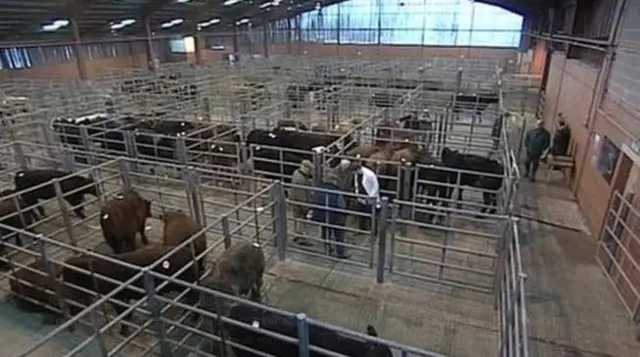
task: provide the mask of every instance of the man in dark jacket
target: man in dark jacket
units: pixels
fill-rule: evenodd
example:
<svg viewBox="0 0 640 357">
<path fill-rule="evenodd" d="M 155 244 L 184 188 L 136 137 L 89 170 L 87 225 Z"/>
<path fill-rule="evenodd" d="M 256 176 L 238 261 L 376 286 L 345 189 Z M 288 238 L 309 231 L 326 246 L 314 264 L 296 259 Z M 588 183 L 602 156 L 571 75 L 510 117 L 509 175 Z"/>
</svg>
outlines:
<svg viewBox="0 0 640 357">
<path fill-rule="evenodd" d="M 325 249 L 327 254 L 331 255 L 333 252 L 333 245 L 329 240 L 335 240 L 335 247 L 336 257 L 343 259 L 347 259 L 351 256 L 345 252 L 344 239 L 345 241 L 345 232 L 344 228 L 347 218 L 347 214 L 345 211 L 347 207 L 345 198 L 343 194 L 344 182 L 353 176 L 349 170 L 348 165 L 341 165 L 328 171 L 322 183 L 318 186 L 319 190 L 314 190 L 311 202 L 314 206 L 309 213 L 310 219 L 321 224 L 322 233 L 322 237 L 325 243 Z"/>
<path fill-rule="evenodd" d="M 568 150 L 571 138 L 571 133 L 570 129 L 562 119 L 558 121 L 558 126 L 554 134 L 551 147 L 549 153 L 553 156 L 563 156 L 567 155 Z"/>
<path fill-rule="evenodd" d="M 313 180 L 314 166 L 312 162 L 308 160 L 303 160 L 298 168 L 293 172 L 291 180 L 292 186 L 289 193 L 289 201 L 294 202 L 293 207 L 293 214 L 296 221 L 294 221 L 294 228 L 295 236 L 292 241 L 301 245 L 312 245 L 313 243 L 304 238 L 305 232 L 305 224 L 298 221 L 305 221 L 308 208 L 300 203 L 310 203 L 312 198 L 312 192 Z"/>
<path fill-rule="evenodd" d="M 544 152 L 550 146 L 550 134 L 547 129 L 546 129 L 542 120 L 537 120 L 536 127 L 527 132 L 524 139 L 524 146 L 526 150 L 525 169 L 524 177 L 529 177 L 532 182 L 534 182 L 541 157 Z"/>
</svg>

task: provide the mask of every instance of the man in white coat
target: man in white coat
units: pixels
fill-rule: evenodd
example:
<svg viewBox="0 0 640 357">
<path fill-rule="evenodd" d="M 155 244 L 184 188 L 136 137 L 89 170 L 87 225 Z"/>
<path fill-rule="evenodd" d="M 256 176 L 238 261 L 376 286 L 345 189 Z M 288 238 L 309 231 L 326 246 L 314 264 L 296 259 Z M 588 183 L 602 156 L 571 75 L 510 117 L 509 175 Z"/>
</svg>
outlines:
<svg viewBox="0 0 640 357">
<path fill-rule="evenodd" d="M 376 173 L 366 166 L 362 166 L 356 171 L 355 180 L 355 193 L 358 195 L 363 195 L 366 197 L 359 197 L 358 201 L 361 205 L 364 216 L 360 216 L 359 227 L 362 230 L 371 230 L 371 213 L 375 211 L 373 226 L 374 228 L 374 233 L 377 234 L 379 216 L 378 215 L 378 211 L 380 208 L 380 188 L 378 179 Z"/>
</svg>

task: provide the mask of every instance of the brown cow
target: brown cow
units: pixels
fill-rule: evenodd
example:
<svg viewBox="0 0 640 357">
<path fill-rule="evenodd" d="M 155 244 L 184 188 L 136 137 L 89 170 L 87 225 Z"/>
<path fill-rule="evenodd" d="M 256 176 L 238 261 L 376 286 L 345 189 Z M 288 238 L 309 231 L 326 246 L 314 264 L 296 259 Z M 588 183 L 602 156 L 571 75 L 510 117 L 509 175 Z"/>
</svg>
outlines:
<svg viewBox="0 0 640 357">
<path fill-rule="evenodd" d="M 163 217 L 164 224 L 163 241 L 163 245 L 168 246 L 175 246 L 179 245 L 202 230 L 202 227 L 198 224 L 189 216 L 183 212 L 175 211 L 165 213 Z M 194 252 L 197 257 L 206 250 L 206 236 L 203 231 L 194 241 Z M 198 268 L 201 273 L 204 269 L 204 257 L 198 260 Z M 190 249 L 190 245 L 186 247 Z"/>
<path fill-rule="evenodd" d="M 100 223 L 105 240 L 116 254 L 135 250 L 136 245 L 135 243 L 136 233 L 140 233 L 142 242 L 145 245 L 149 243 L 145 233 L 146 219 L 151 217 L 151 202 L 143 198 L 136 192 L 132 190 L 127 190 L 122 194 L 117 196 L 109 201 L 102 207 L 100 217 Z"/>
<path fill-rule="evenodd" d="M 259 301 L 261 294 L 261 289 L 263 281 L 263 275 L 265 267 L 265 258 L 261 247 L 258 243 L 243 242 L 239 242 L 228 248 L 215 263 L 213 269 L 210 282 L 205 284 L 215 289 L 229 294 L 238 295 L 243 295 L 250 294 L 251 299 Z"/>
<path fill-rule="evenodd" d="M 25 310 L 35 312 L 45 312 L 50 313 L 55 309 L 59 308 L 58 300 L 56 298 L 56 283 L 55 279 L 61 274 L 61 268 L 56 264 L 51 264 L 51 270 L 53 278 L 50 275 L 45 261 L 39 259 L 23 268 L 15 270 L 11 275 L 9 279 L 9 283 L 10 287 L 18 306 Z M 49 318 L 43 321 L 50 322 Z"/>
<path fill-rule="evenodd" d="M 364 145 L 357 147 L 348 152 L 348 156 L 365 159 L 370 157 L 372 155 L 381 150 L 379 147 L 372 145 Z"/>
<path fill-rule="evenodd" d="M 383 149 L 377 151 L 373 154 L 365 161 L 366 165 L 364 166 L 368 166 L 379 175 L 387 174 L 388 170 L 388 166 L 394 153 L 394 148 L 392 144 L 388 142 Z"/>
<path fill-rule="evenodd" d="M 91 295 L 73 287 L 73 285 L 104 295 L 110 292 L 140 272 L 140 267 L 146 267 L 157 262 L 161 258 L 171 253 L 171 255 L 155 266 L 152 271 L 167 276 L 173 276 L 192 260 L 191 250 L 187 247 L 174 251 L 176 247 L 168 246 L 155 246 L 124 253 L 111 257 L 138 267 L 130 267 L 108 260 L 86 255 L 68 258 L 62 271 L 62 275 L 65 285 L 64 294 L 66 299 L 85 305 L 89 304 Z M 119 316 L 126 310 L 128 301 L 141 299 L 145 293 L 129 289 L 123 289 L 112 297 L 120 302 L 112 305 Z M 180 284 L 170 282 L 160 288 L 159 286 L 168 280 L 154 276 L 153 282 L 158 294 L 163 294 L 169 292 L 182 292 L 185 288 Z M 197 264 L 193 264 L 178 275 L 177 279 L 192 283 L 197 282 L 202 272 L 197 269 Z M 185 295 L 187 305 L 195 305 L 199 298 L 199 293 L 193 289 Z M 138 279 L 131 285 L 144 289 L 144 279 Z M 123 324 L 120 331 L 124 336 L 128 335 L 128 325 Z M 79 310 L 70 306 L 71 314 L 77 314 Z M 101 278 L 100 275 L 115 280 L 114 282 Z M 90 274 L 93 269 L 94 275 Z M 81 269 L 88 272 L 76 270 Z"/>
</svg>

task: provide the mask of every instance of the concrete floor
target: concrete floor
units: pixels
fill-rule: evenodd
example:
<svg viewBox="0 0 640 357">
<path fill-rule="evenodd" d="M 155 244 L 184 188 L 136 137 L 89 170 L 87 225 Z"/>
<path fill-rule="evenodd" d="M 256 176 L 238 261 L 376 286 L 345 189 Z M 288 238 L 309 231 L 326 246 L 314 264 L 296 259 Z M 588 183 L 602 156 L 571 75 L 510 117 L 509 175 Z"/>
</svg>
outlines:
<svg viewBox="0 0 640 357">
<path fill-rule="evenodd" d="M 550 225 L 524 219 L 520 221 L 524 267 L 528 277 L 526 284 L 528 302 L 531 357 L 633 357 L 640 355 L 640 343 L 635 341 L 633 325 L 612 287 L 595 262 L 595 238 L 587 235 L 584 223 L 570 191 L 556 181 L 549 184 L 541 182 L 533 183 L 522 181 L 519 210 L 524 214 L 554 224 Z M 555 225 L 565 226 L 571 229 L 560 228 Z M 539 172 L 541 178 L 547 172 Z"/>
</svg>

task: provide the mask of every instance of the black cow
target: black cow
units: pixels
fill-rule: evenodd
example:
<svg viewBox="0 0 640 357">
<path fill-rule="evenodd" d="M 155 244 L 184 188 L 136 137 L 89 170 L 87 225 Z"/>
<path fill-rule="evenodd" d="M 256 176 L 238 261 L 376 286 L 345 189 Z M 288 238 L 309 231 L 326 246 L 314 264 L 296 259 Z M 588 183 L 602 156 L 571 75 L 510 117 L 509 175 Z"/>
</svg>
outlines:
<svg viewBox="0 0 640 357">
<path fill-rule="evenodd" d="M 90 194 L 98 198 L 98 191 L 97 187 L 94 183 L 93 179 L 75 175 L 70 172 L 45 169 L 36 169 L 32 170 L 22 170 L 17 172 L 14 180 L 16 191 L 28 190 L 21 194 L 22 199 L 29 207 L 37 204 L 39 199 L 49 199 L 56 196 L 54 185 L 50 183 L 34 189 L 30 188 L 50 182 L 54 179 L 60 179 L 60 186 L 63 193 L 74 191 L 63 198 L 74 207 L 74 211 L 79 218 L 83 219 L 86 217 L 82 206 L 84 194 Z M 45 216 L 44 208 L 40 206 L 35 207 L 41 216 Z M 68 177 L 61 179 L 66 176 Z"/>
<path fill-rule="evenodd" d="M 293 149 L 304 151 L 308 151 L 311 156 L 312 150 L 317 147 L 327 147 L 341 137 L 339 135 L 331 134 L 323 134 L 312 132 L 305 132 L 276 129 L 271 132 L 276 136 L 275 140 L 283 147 Z M 308 157 L 312 159 L 312 156 Z"/>
<path fill-rule="evenodd" d="M 482 114 L 490 104 L 496 104 L 499 102 L 499 98 L 498 94 L 493 93 L 481 94 L 480 95 L 474 94 L 470 95 L 466 94 L 456 94 L 456 102 L 454 108 L 452 110 L 456 117 L 456 119 L 459 119 L 459 114 L 464 110 L 473 110 L 474 117 L 478 117 L 480 123 L 482 120 Z"/>
<path fill-rule="evenodd" d="M 496 213 L 497 199 L 496 191 L 501 187 L 503 182 L 504 166 L 495 160 L 477 155 L 467 154 L 462 154 L 457 151 L 444 147 L 442 153 L 442 162 L 445 166 L 457 169 L 472 171 L 479 173 L 453 173 L 449 178 L 451 184 L 456 184 L 459 179 L 460 186 L 458 190 L 458 201 L 462 201 L 463 190 L 462 186 L 471 186 L 480 188 L 488 191 L 483 191 L 483 201 L 486 206 L 493 206 L 489 211 L 490 215 Z M 485 212 L 489 209 L 485 207 L 480 211 Z M 491 176 L 485 175 L 481 173 L 492 174 Z M 453 194 L 453 188 L 449 193 Z"/>
<path fill-rule="evenodd" d="M 78 148 L 83 146 L 81 134 L 81 127 L 87 127 L 87 131 L 90 136 L 99 132 L 98 127 L 113 127 L 109 124 L 110 120 L 106 115 L 98 114 L 75 118 L 55 118 L 51 123 L 51 128 L 58 133 L 61 143 Z"/>
<path fill-rule="evenodd" d="M 235 326 L 227 323 L 225 327 L 232 341 L 255 350 L 277 357 L 290 357 L 299 355 L 299 347 L 297 343 L 291 343 L 262 334 L 255 330 L 262 329 L 297 339 L 297 322 L 294 317 L 281 315 L 255 307 L 243 305 L 236 305 L 231 309 L 229 318 L 254 327 L 245 327 Z M 309 343 L 314 346 L 346 356 L 353 357 L 393 357 L 392 352 L 388 346 L 339 333 L 328 328 L 309 324 Z M 232 347 L 235 357 L 254 357 L 260 355 L 237 347 Z M 377 337 L 377 332 L 373 326 L 367 325 L 367 335 Z M 310 350 L 309 355 L 313 357 L 325 356 L 325 354 Z"/>
</svg>

